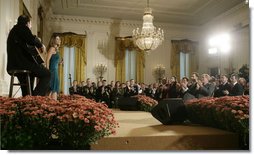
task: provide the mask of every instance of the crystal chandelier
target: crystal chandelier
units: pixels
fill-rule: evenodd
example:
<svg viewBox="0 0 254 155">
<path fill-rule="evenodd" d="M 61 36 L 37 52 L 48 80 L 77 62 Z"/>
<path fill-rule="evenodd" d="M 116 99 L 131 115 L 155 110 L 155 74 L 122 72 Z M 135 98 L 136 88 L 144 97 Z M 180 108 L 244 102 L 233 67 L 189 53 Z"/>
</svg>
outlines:
<svg viewBox="0 0 254 155">
<path fill-rule="evenodd" d="M 152 10 L 149 6 L 149 0 L 147 0 L 147 6 L 145 9 L 143 19 L 143 26 L 141 32 L 139 32 L 139 28 L 134 29 L 133 32 L 134 43 L 142 50 L 148 52 L 148 51 L 156 49 L 162 42 L 164 39 L 164 33 L 162 29 L 156 29 L 156 27 L 154 27 L 153 22 Z"/>
</svg>

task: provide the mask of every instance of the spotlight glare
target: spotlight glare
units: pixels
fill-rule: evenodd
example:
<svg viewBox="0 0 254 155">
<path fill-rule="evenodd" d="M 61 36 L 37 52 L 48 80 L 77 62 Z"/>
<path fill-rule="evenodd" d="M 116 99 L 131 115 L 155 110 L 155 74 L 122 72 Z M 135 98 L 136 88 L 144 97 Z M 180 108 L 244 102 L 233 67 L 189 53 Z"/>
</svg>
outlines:
<svg viewBox="0 0 254 155">
<path fill-rule="evenodd" d="M 218 52 L 227 53 L 229 52 L 231 48 L 230 47 L 230 38 L 229 34 L 225 33 L 221 34 L 214 36 L 209 40 L 209 44 L 211 48 L 208 49 L 208 53 L 210 54 L 214 54 Z"/>
<path fill-rule="evenodd" d="M 209 48 L 208 51 L 209 54 L 216 54 L 218 52 L 217 48 Z"/>
</svg>

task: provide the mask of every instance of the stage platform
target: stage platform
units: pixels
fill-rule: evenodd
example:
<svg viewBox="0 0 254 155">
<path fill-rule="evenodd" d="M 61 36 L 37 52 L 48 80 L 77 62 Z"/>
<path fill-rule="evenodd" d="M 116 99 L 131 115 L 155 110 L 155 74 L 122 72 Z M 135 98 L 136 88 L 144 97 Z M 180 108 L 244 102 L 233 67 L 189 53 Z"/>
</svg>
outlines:
<svg viewBox="0 0 254 155">
<path fill-rule="evenodd" d="M 113 110 L 115 117 L 118 122 L 120 126 L 117 130 L 116 135 L 112 135 L 99 140 L 97 144 L 92 144 L 91 147 L 92 150 L 238 150 L 238 138 L 236 134 L 226 131 L 218 129 L 208 127 L 204 127 L 199 125 L 164 125 L 154 118 L 151 114 L 147 112 L 133 111 L 127 111 Z"/>
</svg>

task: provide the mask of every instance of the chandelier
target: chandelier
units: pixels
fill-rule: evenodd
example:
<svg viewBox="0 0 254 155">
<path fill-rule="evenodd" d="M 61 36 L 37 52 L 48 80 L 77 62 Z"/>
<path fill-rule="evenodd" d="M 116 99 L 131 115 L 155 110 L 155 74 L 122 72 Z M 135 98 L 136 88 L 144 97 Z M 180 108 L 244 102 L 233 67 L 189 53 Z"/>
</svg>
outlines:
<svg viewBox="0 0 254 155">
<path fill-rule="evenodd" d="M 139 28 L 134 29 L 133 31 L 133 35 L 134 43 L 142 50 L 148 52 L 155 49 L 161 44 L 164 39 L 164 33 L 162 29 L 154 27 L 153 22 L 152 10 L 149 6 L 149 0 L 147 0 L 147 6 L 145 9 L 143 19 L 143 26 L 141 30 L 141 32 L 139 32 Z"/>
</svg>

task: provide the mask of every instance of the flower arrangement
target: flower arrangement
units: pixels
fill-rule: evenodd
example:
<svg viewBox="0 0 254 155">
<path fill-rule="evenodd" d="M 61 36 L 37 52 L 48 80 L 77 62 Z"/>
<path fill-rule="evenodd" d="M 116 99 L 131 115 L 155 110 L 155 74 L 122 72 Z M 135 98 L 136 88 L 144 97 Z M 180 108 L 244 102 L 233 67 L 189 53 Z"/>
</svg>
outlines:
<svg viewBox="0 0 254 155">
<path fill-rule="evenodd" d="M 141 111 L 151 112 L 152 108 L 158 104 L 158 101 L 155 100 L 147 96 L 143 95 L 135 95 L 137 96 L 132 96 L 136 98 L 137 98 L 138 103 Z"/>
<path fill-rule="evenodd" d="M 226 96 L 219 98 L 209 98 L 193 99 L 186 102 L 186 107 L 188 112 L 189 118 L 191 122 L 223 129 L 230 131 L 235 132 L 239 135 L 239 144 L 242 149 L 249 149 L 249 96 Z"/>
<path fill-rule="evenodd" d="M 10 98 L 0 97 L 1 143 L 1 149 L 13 149 L 17 150 L 42 149 L 90 149 L 90 144 L 95 142 L 101 138 L 115 133 L 115 129 L 118 125 L 114 118 L 112 111 L 104 104 L 95 102 L 95 101 L 76 95 L 69 96 L 61 95 L 58 102 L 47 97 L 33 96 L 28 96 L 21 98 Z"/>
</svg>

